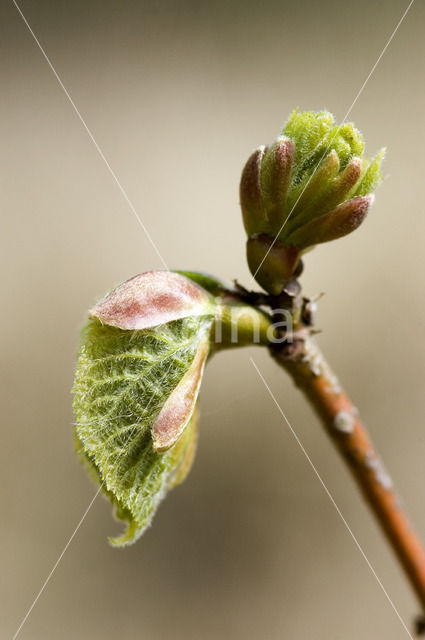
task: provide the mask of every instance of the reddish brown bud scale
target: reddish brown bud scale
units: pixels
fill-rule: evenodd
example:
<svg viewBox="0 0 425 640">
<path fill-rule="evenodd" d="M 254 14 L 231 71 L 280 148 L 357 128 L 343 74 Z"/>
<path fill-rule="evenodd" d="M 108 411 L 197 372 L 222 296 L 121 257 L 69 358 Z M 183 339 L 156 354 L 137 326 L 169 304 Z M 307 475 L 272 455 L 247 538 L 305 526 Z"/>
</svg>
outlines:
<svg viewBox="0 0 425 640">
<path fill-rule="evenodd" d="M 243 217 L 244 226 L 248 236 L 256 231 L 259 224 L 267 223 L 262 201 L 260 182 L 260 170 L 265 151 L 265 146 L 260 146 L 249 158 L 244 167 L 241 178 L 240 187 L 240 201 Z"/>
<path fill-rule="evenodd" d="M 152 429 L 153 446 L 155 451 L 162 452 L 173 446 L 185 428 L 193 413 L 198 395 L 204 368 L 209 349 L 209 344 L 208 340 L 203 340 L 200 344 L 191 366 L 176 388 L 171 394 L 162 408 Z"/>
<path fill-rule="evenodd" d="M 260 175 L 261 191 L 264 206 L 269 224 L 269 231 L 272 233 L 278 233 L 285 219 L 285 209 L 295 152 L 294 142 L 284 137 L 279 137 L 266 152 L 262 163 Z"/>
<path fill-rule="evenodd" d="M 101 323 L 127 330 L 142 330 L 189 316 L 195 316 L 211 314 L 213 304 L 210 296 L 205 290 L 184 276 L 170 271 L 150 271 L 130 278 L 111 292 L 90 311 L 90 315 L 97 318 Z"/>
</svg>

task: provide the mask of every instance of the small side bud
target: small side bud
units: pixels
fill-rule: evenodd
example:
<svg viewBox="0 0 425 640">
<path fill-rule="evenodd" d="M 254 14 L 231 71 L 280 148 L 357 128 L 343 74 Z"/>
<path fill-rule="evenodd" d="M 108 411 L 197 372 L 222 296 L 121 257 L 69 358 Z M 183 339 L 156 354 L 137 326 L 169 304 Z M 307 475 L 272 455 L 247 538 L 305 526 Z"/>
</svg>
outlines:
<svg viewBox="0 0 425 640">
<path fill-rule="evenodd" d="M 273 295 L 279 295 L 283 290 L 286 284 L 291 278 L 298 262 L 300 255 L 300 251 L 297 247 L 284 246 L 279 240 L 275 240 L 265 234 L 258 234 L 251 237 L 247 242 L 247 258 L 249 267 L 251 272 L 259 284 L 268 292 Z"/>
<path fill-rule="evenodd" d="M 326 214 L 314 219 L 294 232 L 288 239 L 288 240 L 301 249 L 306 248 L 314 244 L 319 244 L 340 238 L 350 233 L 359 227 L 365 218 L 374 199 L 374 195 L 369 195 L 355 198 L 339 205 L 333 210 Z"/>
</svg>

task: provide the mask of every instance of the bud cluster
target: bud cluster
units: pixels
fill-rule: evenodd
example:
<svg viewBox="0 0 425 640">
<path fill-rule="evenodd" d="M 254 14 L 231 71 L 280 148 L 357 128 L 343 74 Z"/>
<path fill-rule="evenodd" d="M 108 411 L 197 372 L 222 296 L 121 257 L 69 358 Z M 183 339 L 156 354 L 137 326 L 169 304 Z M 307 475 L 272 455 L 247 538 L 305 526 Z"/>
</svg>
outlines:
<svg viewBox="0 0 425 640">
<path fill-rule="evenodd" d="M 240 186 L 240 199 L 245 229 L 248 235 L 247 256 L 250 269 L 259 284 L 272 295 L 278 295 L 293 276 L 302 253 L 317 244 L 343 237 L 356 229 L 364 219 L 373 200 L 372 192 L 383 178 L 379 167 L 385 154 L 383 149 L 371 160 L 363 156 L 364 143 L 360 133 L 350 122 L 335 127 L 333 115 L 328 112 L 303 112 L 293 111 L 281 134 L 269 147 L 261 146 L 251 155 L 243 169 Z"/>
</svg>

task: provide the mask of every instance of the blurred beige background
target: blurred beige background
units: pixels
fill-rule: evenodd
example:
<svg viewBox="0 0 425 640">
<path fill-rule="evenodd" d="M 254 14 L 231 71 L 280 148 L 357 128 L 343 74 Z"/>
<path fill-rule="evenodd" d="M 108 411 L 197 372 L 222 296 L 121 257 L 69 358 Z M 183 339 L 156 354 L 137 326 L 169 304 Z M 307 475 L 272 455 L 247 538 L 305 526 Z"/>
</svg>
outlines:
<svg viewBox="0 0 425 640">
<path fill-rule="evenodd" d="M 289 638 L 395 640 L 407 635 L 250 364 L 252 354 L 407 624 L 418 610 L 416 602 L 383 538 L 317 421 L 285 376 L 259 348 L 224 354 L 211 361 L 203 387 L 201 436 L 195 465 L 187 481 L 164 501 L 149 532 L 134 546 L 121 552 L 108 547 L 106 536 L 119 530 L 107 502 L 98 497 L 20 634 L 22 640 L 135 638 L 168 640 Z M 241 166 L 253 148 L 274 138 L 292 108 L 329 109 L 341 120 L 406 7 L 408 0 L 341 2 L 198 2 L 78 2 L 21 0 L 24 13 L 170 267 L 203 270 L 249 284 L 238 203 L 238 183 Z M 95 492 L 73 452 L 70 390 L 79 331 L 89 306 L 112 286 L 137 273 L 162 266 L 13 5 L 6 1 L 1 5 L 1 184 L 2 360 L 0 393 L 2 408 L 0 562 L 2 608 L 0 638 L 11 638 Z M 357 234 L 309 254 L 303 279 L 306 293 L 327 292 L 319 307 L 320 343 L 358 404 L 418 529 L 425 538 L 424 490 L 425 276 L 424 156 L 424 5 L 416 1 L 349 117 L 364 131 L 370 153 L 387 144 L 386 183 L 380 188 L 372 214 Z"/>
</svg>

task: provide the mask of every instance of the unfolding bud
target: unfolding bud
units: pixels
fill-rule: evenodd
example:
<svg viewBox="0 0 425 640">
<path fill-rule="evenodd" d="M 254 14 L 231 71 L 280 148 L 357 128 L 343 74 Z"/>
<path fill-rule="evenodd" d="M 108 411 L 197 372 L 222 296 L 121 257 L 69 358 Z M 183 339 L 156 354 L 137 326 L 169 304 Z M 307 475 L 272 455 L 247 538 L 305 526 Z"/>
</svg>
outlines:
<svg viewBox="0 0 425 640">
<path fill-rule="evenodd" d="M 314 244 L 322 243 L 337 239 L 346 235 L 357 229 L 364 219 L 374 198 L 373 194 L 366 196 L 360 196 L 339 205 L 333 210 L 326 214 L 312 220 L 298 229 L 289 237 L 289 241 L 302 249 L 306 248 Z"/>
<path fill-rule="evenodd" d="M 131 543 L 145 530 L 166 491 L 183 479 L 190 467 L 195 445 L 195 412 L 204 366 L 210 349 L 210 333 L 217 307 L 211 294 L 191 280 L 179 274 L 167 272 L 149 272 L 128 280 L 111 292 L 91 310 L 89 320 L 83 332 L 74 386 L 74 408 L 77 420 L 76 435 L 80 454 L 116 508 L 117 516 L 127 521 L 127 532 L 112 543 L 120 545 Z"/>
<path fill-rule="evenodd" d="M 283 129 L 282 133 L 270 147 L 260 147 L 249 159 L 242 173 L 240 188 L 240 199 L 245 227 L 248 237 L 247 252 L 250 269 L 257 281 L 272 295 L 281 288 L 284 279 L 291 279 L 301 253 L 314 245 L 341 237 L 356 229 L 365 217 L 372 200 L 369 196 L 382 180 L 380 166 L 385 153 L 383 149 L 371 161 L 363 156 L 364 144 L 360 133 L 351 123 L 335 126 L 333 115 L 328 112 L 300 112 L 296 110 L 291 115 Z"/>
</svg>

